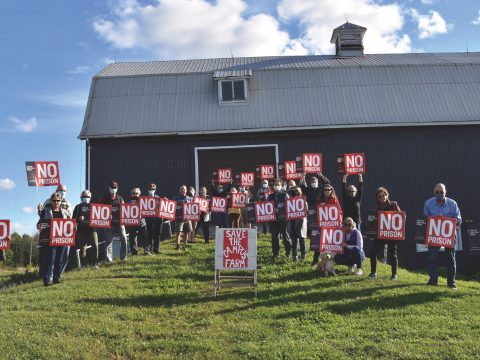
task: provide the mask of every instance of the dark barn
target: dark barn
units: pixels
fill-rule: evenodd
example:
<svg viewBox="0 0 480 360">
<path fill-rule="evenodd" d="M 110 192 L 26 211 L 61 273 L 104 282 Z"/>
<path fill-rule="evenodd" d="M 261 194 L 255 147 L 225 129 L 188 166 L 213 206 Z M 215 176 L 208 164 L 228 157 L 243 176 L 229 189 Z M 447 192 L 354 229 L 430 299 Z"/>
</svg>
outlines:
<svg viewBox="0 0 480 360">
<path fill-rule="evenodd" d="M 324 173 L 340 191 L 341 177 L 336 171 L 336 154 L 363 152 L 366 157 L 365 191 L 362 209 L 365 223 L 367 211 L 375 208 L 374 194 L 377 187 L 385 185 L 407 215 L 407 238 L 399 247 L 400 265 L 412 268 L 426 267 L 426 254 L 418 252 L 414 238 L 415 220 L 422 215 L 424 201 L 433 196 L 433 187 L 438 181 L 446 184 L 449 196 L 457 201 L 464 219 L 480 222 L 475 191 L 480 169 L 476 162 L 480 149 L 480 53 L 408 54 L 364 55 L 362 41 L 365 29 L 348 23 L 334 30 L 331 41 L 337 46 L 337 55 L 213 59 L 111 64 L 93 78 L 81 138 L 87 141 L 87 183 L 96 198 L 107 191 L 108 182 L 114 178 L 119 182 L 121 194 L 128 195 L 131 187 L 140 186 L 145 193 L 146 183 L 157 182 L 160 195 L 173 196 L 181 184 L 209 187 L 213 168 L 231 167 L 235 173 L 255 170 L 255 166 L 291 160 L 305 152 L 322 152 Z M 479 256 L 470 249 L 462 226 L 462 250 L 457 255 L 458 271 L 465 273 L 477 272 Z M 350 176 L 349 182 L 357 182 L 356 176 Z"/>
</svg>

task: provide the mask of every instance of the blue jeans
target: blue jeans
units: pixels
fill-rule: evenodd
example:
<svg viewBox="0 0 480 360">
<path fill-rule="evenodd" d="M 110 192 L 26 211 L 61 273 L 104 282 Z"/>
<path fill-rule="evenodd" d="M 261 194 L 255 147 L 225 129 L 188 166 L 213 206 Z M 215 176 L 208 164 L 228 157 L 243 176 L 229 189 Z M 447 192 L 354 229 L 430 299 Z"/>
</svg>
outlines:
<svg viewBox="0 0 480 360">
<path fill-rule="evenodd" d="M 440 248 L 438 247 L 428 246 L 428 273 L 430 277 L 430 282 L 434 284 L 438 284 L 438 255 Z M 455 249 L 445 248 L 445 254 L 447 257 L 447 285 L 455 285 L 456 266 L 455 253 Z"/>
<path fill-rule="evenodd" d="M 291 240 L 292 240 L 292 256 L 295 258 L 299 257 L 298 256 L 298 244 L 300 245 L 300 249 L 301 257 L 303 260 L 306 256 L 306 251 L 305 238 L 303 237 L 294 235 Z"/>
<path fill-rule="evenodd" d="M 42 276 L 44 284 L 49 284 L 52 277 L 54 282 L 59 282 L 63 263 L 63 258 L 66 248 L 67 247 L 54 247 L 46 245 L 40 246 L 39 254 L 41 265 L 41 271 L 40 275 Z"/>
<path fill-rule="evenodd" d="M 357 265 L 357 268 L 361 269 L 362 267 L 362 261 L 364 260 L 365 256 L 363 252 L 359 248 L 355 247 L 351 248 L 345 248 L 343 254 L 339 254 L 335 255 L 334 260 L 336 264 L 351 266 L 355 264 Z"/>
</svg>

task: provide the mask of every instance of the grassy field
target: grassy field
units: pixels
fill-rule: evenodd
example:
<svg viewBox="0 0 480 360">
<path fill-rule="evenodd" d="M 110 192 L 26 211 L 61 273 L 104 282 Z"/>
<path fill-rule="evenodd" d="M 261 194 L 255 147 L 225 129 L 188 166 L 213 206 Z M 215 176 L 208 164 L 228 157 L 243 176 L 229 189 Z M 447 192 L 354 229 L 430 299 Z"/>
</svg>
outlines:
<svg viewBox="0 0 480 360">
<path fill-rule="evenodd" d="M 213 296 L 213 278 L 214 244 L 196 243 L 185 252 L 175 252 L 173 242 L 162 243 L 162 255 L 153 257 L 138 256 L 129 258 L 127 262 L 67 273 L 64 283 L 46 288 L 38 281 L 0 290 L 0 314 L 1 318 L 0 357 L 6 359 L 224 359 L 242 358 L 263 359 L 341 359 L 346 358 L 429 359 L 480 358 L 480 284 L 476 281 L 458 280 L 458 291 L 448 289 L 443 278 L 439 287 L 426 287 L 427 275 L 401 271 L 397 282 L 389 281 L 389 267 L 379 264 L 379 279 L 375 281 L 347 275 L 347 267 L 338 267 L 339 277 L 321 278 L 309 265 L 311 260 L 295 263 L 285 259 L 273 263 L 270 259 L 270 244 L 263 237 L 259 242 L 259 292 L 257 300 L 249 289 L 222 290 L 217 300 Z M 369 270 L 368 259 L 364 266 Z"/>
</svg>

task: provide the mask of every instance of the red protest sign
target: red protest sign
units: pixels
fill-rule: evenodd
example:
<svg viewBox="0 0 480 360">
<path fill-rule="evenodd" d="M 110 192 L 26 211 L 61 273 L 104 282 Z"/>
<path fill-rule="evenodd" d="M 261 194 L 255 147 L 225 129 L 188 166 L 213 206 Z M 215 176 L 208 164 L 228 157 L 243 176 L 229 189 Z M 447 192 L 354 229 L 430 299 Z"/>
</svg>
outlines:
<svg viewBox="0 0 480 360">
<path fill-rule="evenodd" d="M 50 225 L 50 239 L 49 246 L 75 246 L 76 223 L 75 219 L 68 219 L 52 218 Z"/>
<path fill-rule="evenodd" d="M 379 211 L 378 214 L 377 237 L 378 240 L 405 240 L 405 231 L 406 217 L 405 212 L 401 211 Z"/>
<path fill-rule="evenodd" d="M 90 227 L 107 228 L 111 227 L 111 223 L 112 207 L 111 205 L 103 204 L 93 204 L 92 202 L 90 210 L 90 220 L 89 225 Z"/>
<path fill-rule="evenodd" d="M 248 229 L 241 229 L 235 230 L 231 230 L 224 230 L 223 245 L 223 265 L 225 268 L 238 269 L 248 269 Z"/>
<path fill-rule="evenodd" d="M 200 219 L 200 212 L 198 203 L 190 202 L 184 202 L 183 205 L 182 220 L 185 221 L 199 221 Z"/>
<path fill-rule="evenodd" d="M 224 184 L 231 183 L 233 180 L 232 173 L 232 169 L 230 168 L 226 168 L 224 169 L 219 169 L 217 170 L 218 180 L 218 184 Z"/>
<path fill-rule="evenodd" d="M 275 179 L 275 166 L 273 165 L 260 165 L 260 178 L 263 180 L 271 180 Z"/>
<path fill-rule="evenodd" d="M 456 218 L 451 218 L 439 216 L 429 216 L 427 219 L 426 244 L 429 246 L 451 248 L 455 248 L 456 222 Z"/>
<path fill-rule="evenodd" d="M 322 173 L 322 154 L 320 153 L 306 153 L 302 154 L 303 172 L 307 174 L 310 173 Z"/>
<path fill-rule="evenodd" d="M 240 175 L 240 186 L 243 187 L 253 187 L 254 185 L 254 172 L 241 172 Z"/>
<path fill-rule="evenodd" d="M 340 254 L 344 252 L 343 244 L 344 240 L 344 232 L 342 228 L 338 227 L 324 227 L 321 229 L 320 240 L 320 252 L 334 252 Z"/>
<path fill-rule="evenodd" d="M 276 216 L 274 202 L 272 201 L 267 201 L 263 202 L 255 202 L 255 215 L 256 221 L 257 223 L 268 222 L 276 221 Z"/>
<path fill-rule="evenodd" d="M 10 247 L 10 220 L 0 220 L 0 250 L 8 250 Z"/>
<path fill-rule="evenodd" d="M 58 161 L 42 161 L 38 162 L 35 162 L 35 171 L 36 185 L 40 187 L 47 186 L 52 186 L 59 185 L 60 181 Z"/>
<path fill-rule="evenodd" d="M 317 223 L 319 227 L 340 227 L 342 222 L 342 212 L 340 206 L 335 204 L 330 205 L 317 205 Z"/>
<path fill-rule="evenodd" d="M 195 198 L 195 202 L 199 204 L 199 206 L 200 212 L 204 212 L 204 213 L 209 211 L 210 200 L 205 198 L 197 197 Z"/>
<path fill-rule="evenodd" d="M 226 199 L 222 197 L 217 197 L 213 196 L 212 199 L 212 203 L 211 210 L 212 212 L 221 213 L 225 213 L 226 211 L 226 205 L 227 207 Z"/>
<path fill-rule="evenodd" d="M 297 173 L 296 164 L 296 160 L 291 160 L 293 161 L 284 161 L 284 166 L 285 180 L 295 180 L 299 179 L 302 175 L 303 174 Z"/>
<path fill-rule="evenodd" d="M 294 197 L 286 200 L 286 219 L 289 220 L 305 218 L 307 215 L 307 208 L 306 197 L 302 196 L 303 197 Z"/>
<path fill-rule="evenodd" d="M 161 198 L 154 196 L 140 196 L 139 199 L 140 213 L 142 218 L 151 218 L 158 217 L 158 205 L 160 200 L 159 199 Z"/>
<path fill-rule="evenodd" d="M 159 208 L 158 217 L 162 218 L 166 220 L 175 220 L 176 216 L 176 208 L 177 204 L 176 201 L 163 198 L 160 198 L 159 203 Z"/>
<path fill-rule="evenodd" d="M 364 153 L 352 153 L 348 154 L 344 154 L 344 158 L 345 174 L 364 174 L 365 172 L 365 158 Z"/>
<path fill-rule="evenodd" d="M 120 212 L 119 217 L 120 225 L 131 226 L 141 226 L 141 215 L 140 208 L 139 204 L 133 203 L 125 204 L 120 204 Z"/>
<path fill-rule="evenodd" d="M 248 200 L 247 193 L 232 193 L 232 208 L 245 208 Z"/>
</svg>

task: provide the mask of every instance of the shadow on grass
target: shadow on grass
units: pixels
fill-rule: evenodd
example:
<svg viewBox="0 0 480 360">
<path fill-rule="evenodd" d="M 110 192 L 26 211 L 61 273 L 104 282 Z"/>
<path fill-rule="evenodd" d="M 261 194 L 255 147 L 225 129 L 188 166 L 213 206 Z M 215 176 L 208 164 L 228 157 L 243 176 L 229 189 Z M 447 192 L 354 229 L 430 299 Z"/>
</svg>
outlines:
<svg viewBox="0 0 480 360">
<path fill-rule="evenodd" d="M 24 284 L 34 282 L 40 279 L 36 271 L 35 272 L 17 273 L 12 274 L 8 276 L 2 277 L 0 279 L 1 279 L 0 286 L 0 290 L 5 289 L 10 287 Z"/>
</svg>

